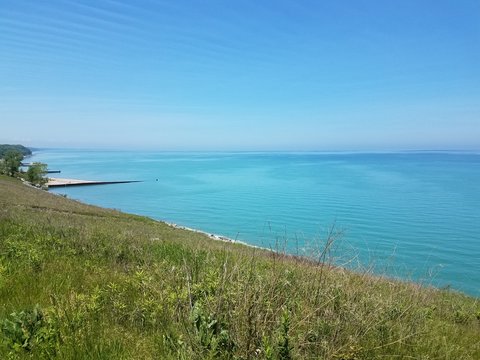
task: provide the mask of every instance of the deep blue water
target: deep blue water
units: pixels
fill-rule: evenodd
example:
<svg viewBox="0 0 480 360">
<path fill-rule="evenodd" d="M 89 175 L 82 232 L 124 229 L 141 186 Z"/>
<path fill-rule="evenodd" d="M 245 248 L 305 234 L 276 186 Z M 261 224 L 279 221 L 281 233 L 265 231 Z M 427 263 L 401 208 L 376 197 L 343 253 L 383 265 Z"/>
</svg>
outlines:
<svg viewBox="0 0 480 360">
<path fill-rule="evenodd" d="M 314 249 L 323 247 L 329 229 L 333 226 L 344 234 L 331 251 L 332 261 L 359 270 L 371 267 L 377 272 L 442 287 L 449 286 L 476 296 L 480 294 L 480 155 L 476 153 L 435 152 L 407 153 L 189 153 L 53 150 L 42 150 L 35 153 L 31 161 L 47 162 L 50 169 L 63 171 L 57 176 L 93 180 L 143 180 L 139 183 L 67 188 L 53 191 L 84 202 L 144 215 L 240 240 L 250 244 L 314 256 Z"/>
</svg>

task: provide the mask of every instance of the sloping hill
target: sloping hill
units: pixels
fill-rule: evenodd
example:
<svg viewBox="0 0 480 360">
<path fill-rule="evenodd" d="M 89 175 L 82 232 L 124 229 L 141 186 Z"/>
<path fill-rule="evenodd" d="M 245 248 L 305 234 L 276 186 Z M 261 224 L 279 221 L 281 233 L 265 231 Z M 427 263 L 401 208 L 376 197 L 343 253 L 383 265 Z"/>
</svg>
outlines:
<svg viewBox="0 0 480 360">
<path fill-rule="evenodd" d="M 0 176 L 0 315 L 1 333 L 0 358 L 37 358 L 186 359 L 222 358 L 231 359 L 376 359 L 394 358 L 439 359 L 480 359 L 480 307 L 478 300 L 453 292 L 436 290 L 365 274 L 359 274 L 240 245 L 212 240 L 201 234 L 173 228 L 165 224 L 142 217 L 87 205 L 26 186 L 13 179 Z"/>
</svg>

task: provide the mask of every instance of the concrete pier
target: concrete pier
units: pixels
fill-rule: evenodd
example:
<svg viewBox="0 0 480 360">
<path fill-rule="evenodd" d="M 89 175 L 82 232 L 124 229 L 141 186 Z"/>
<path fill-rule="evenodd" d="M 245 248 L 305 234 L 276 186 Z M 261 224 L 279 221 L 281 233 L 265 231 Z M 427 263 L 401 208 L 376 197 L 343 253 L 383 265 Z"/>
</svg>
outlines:
<svg viewBox="0 0 480 360">
<path fill-rule="evenodd" d="M 57 178 L 50 178 L 46 184 L 48 188 L 57 187 L 83 186 L 116 184 L 127 183 L 133 183 L 141 181 L 95 181 L 75 179 Z"/>
</svg>

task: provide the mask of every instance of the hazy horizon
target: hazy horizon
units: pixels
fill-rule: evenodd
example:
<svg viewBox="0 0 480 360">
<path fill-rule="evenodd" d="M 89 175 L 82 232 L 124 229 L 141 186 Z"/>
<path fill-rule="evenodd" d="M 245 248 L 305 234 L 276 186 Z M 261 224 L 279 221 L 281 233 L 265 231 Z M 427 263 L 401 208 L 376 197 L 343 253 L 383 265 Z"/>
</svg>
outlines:
<svg viewBox="0 0 480 360">
<path fill-rule="evenodd" d="M 285 0 L 267 4 L 256 1 L 226 2 L 214 0 L 200 3 L 181 1 L 75 1 L 53 0 L 46 2 L 23 0 L 7 0 L 0 3 L 0 79 L 0 143 L 19 143 L 27 146 L 120 149 L 150 149 L 170 151 L 384 151 L 417 150 L 478 150 L 480 146 L 480 2 L 466 0 L 454 1 L 408 1 L 389 3 L 382 1 L 327 2 Z"/>
<path fill-rule="evenodd" d="M 301 149 L 249 149 L 245 150 L 227 149 L 168 149 L 156 147 L 139 147 L 117 146 L 51 146 L 26 146 L 33 152 L 38 152 L 51 150 L 58 151 L 72 151 L 101 152 L 148 152 L 171 153 L 253 153 L 266 153 L 313 154 L 335 154 L 339 153 L 350 154 L 398 154 L 402 153 L 406 154 L 411 153 L 449 153 L 480 154 L 480 148 L 476 148 L 426 149 L 405 148 L 405 149 L 316 149 L 309 150 Z M 12 145 L 24 145 L 22 144 L 9 144 Z"/>
</svg>

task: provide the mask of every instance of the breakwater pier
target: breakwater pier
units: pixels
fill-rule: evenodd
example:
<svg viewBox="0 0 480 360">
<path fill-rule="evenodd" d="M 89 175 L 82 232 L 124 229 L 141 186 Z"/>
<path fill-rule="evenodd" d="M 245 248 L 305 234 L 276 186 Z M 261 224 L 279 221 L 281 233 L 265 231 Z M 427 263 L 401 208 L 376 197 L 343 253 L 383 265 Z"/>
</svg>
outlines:
<svg viewBox="0 0 480 360">
<path fill-rule="evenodd" d="M 142 182 L 137 180 L 115 181 L 99 181 L 83 180 L 77 179 L 55 178 L 50 178 L 46 184 L 48 188 L 59 187 L 83 186 L 102 185 L 117 184 Z"/>
</svg>

